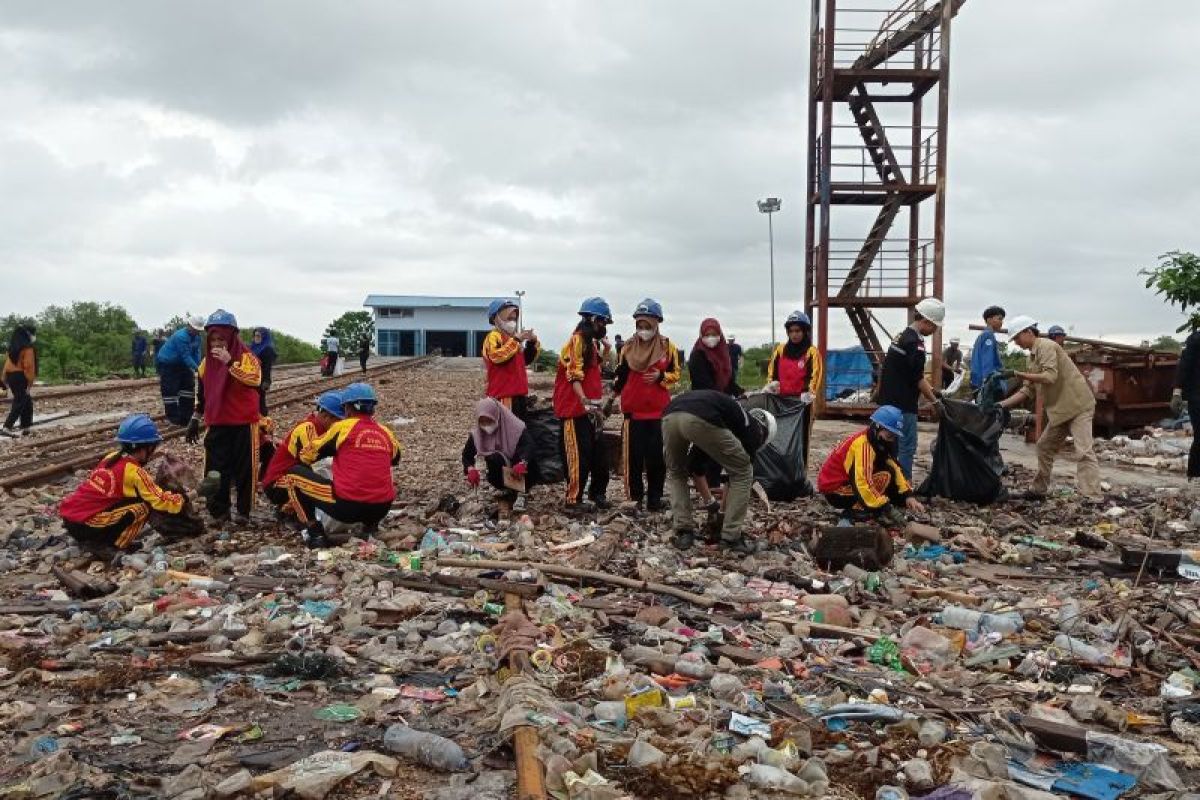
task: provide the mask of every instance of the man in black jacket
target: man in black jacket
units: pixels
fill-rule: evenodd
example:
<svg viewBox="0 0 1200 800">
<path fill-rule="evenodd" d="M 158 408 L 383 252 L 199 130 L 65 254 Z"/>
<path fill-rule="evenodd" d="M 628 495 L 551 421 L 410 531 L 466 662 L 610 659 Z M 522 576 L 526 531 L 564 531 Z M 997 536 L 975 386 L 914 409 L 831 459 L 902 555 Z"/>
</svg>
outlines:
<svg viewBox="0 0 1200 800">
<path fill-rule="evenodd" d="M 1196 328 L 1186 339 L 1178 364 L 1174 388 L 1171 400 L 1171 410 L 1177 416 L 1183 414 L 1185 404 L 1190 415 L 1191 411 L 1200 410 L 1200 328 Z M 1189 480 L 1200 477 L 1200 436 L 1194 435 L 1187 466 L 1187 476 Z"/>
<path fill-rule="evenodd" d="M 755 548 L 743 539 L 742 530 L 753 484 L 753 454 L 775 436 L 777 425 L 774 416 L 762 409 L 747 411 L 727 394 L 712 390 L 700 390 L 685 393 L 674 398 L 666 408 L 663 419 L 663 433 L 672 513 L 675 535 L 673 542 L 679 550 L 692 547 L 695 534 L 692 501 L 688 485 L 688 449 L 694 445 L 721 465 L 729 475 L 725 518 L 720 537 L 723 545 L 732 551 L 744 554 L 755 552 Z"/>
</svg>

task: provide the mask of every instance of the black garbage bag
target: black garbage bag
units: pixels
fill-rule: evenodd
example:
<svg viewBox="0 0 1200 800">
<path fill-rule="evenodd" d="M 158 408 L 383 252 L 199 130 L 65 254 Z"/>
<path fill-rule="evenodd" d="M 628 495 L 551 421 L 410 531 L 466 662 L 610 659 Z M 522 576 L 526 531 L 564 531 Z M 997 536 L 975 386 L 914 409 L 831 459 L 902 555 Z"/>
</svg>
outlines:
<svg viewBox="0 0 1200 800">
<path fill-rule="evenodd" d="M 536 482 L 540 484 L 561 482 L 566 478 L 562 447 L 562 422 L 554 416 L 552 407 L 529 409 L 525 420 L 527 428 L 534 441 L 534 449 L 537 472 Z"/>
<path fill-rule="evenodd" d="M 806 448 L 811 408 L 798 399 L 770 394 L 757 394 L 744 401 L 747 408 L 761 408 L 773 414 L 778 422 L 778 431 L 773 441 L 759 450 L 754 457 L 754 478 L 763 488 L 771 500 L 784 502 L 813 494 L 813 487 L 806 474 Z"/>
<path fill-rule="evenodd" d="M 942 405 L 938 435 L 932 450 L 932 464 L 929 474 L 916 493 L 923 496 L 934 496 L 986 505 L 1000 499 L 1004 490 L 1002 484 L 1004 464 L 998 443 L 1006 425 L 1007 410 L 999 407 L 984 409 L 969 402 L 944 399 Z"/>
</svg>

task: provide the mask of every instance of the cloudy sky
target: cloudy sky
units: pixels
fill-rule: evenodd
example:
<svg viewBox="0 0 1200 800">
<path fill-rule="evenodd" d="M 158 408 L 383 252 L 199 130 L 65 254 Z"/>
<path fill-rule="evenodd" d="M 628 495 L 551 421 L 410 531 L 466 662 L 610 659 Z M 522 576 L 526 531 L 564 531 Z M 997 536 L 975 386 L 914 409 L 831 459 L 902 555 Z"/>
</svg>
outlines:
<svg viewBox="0 0 1200 800">
<path fill-rule="evenodd" d="M 779 318 L 802 298 L 808 13 L 802 1 L 410 2 L 53 2 L 12 0 L 0 18 L 0 227 L 0 314 L 85 299 L 122 303 L 147 327 L 182 312 L 227 307 L 242 318 L 315 339 L 327 321 L 375 293 L 494 295 L 524 287 L 530 321 L 557 346 L 582 295 L 605 294 L 623 318 L 645 294 L 663 300 L 674 337 L 689 341 L 701 316 L 717 315 L 746 342 L 769 338 L 766 226 L 753 201 L 771 194 L 785 199 L 775 227 Z M 947 298 L 952 330 L 963 331 L 991 301 L 1089 335 L 1135 338 L 1172 330 L 1181 318 L 1144 289 L 1135 272 L 1168 248 L 1199 249 L 1200 184 L 1194 151 L 1200 117 L 1193 80 L 1200 71 L 1200 2 L 1158 0 L 1140 12 L 1126 0 L 970 0 L 955 23 L 950 134 Z M 839 325 L 832 345 L 851 343 Z"/>
</svg>

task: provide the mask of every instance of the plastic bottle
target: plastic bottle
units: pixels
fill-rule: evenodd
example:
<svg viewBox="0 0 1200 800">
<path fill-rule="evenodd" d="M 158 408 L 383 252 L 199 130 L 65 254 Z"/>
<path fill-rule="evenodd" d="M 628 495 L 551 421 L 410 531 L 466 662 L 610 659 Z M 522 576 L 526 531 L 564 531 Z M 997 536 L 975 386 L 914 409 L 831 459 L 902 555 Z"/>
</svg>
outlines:
<svg viewBox="0 0 1200 800">
<path fill-rule="evenodd" d="M 710 678 L 715 674 L 715 666 L 699 657 L 685 655 L 675 661 L 674 670 L 677 674 L 692 678 L 703 680 Z"/>
<path fill-rule="evenodd" d="M 1023 618 L 1020 613 L 1015 611 L 998 614 L 987 613 L 952 605 L 946 607 L 939 616 L 939 623 L 945 627 L 977 633 L 986 633 L 995 632 L 1007 635 L 1017 632 L 1023 627 Z"/>
<path fill-rule="evenodd" d="M 1065 634 L 1060 634 L 1054 639 L 1053 644 L 1065 657 L 1073 660 L 1091 664 L 1124 667 L 1130 666 L 1131 661 L 1128 656 L 1120 657 L 1114 652 L 1102 649 Z"/>
<path fill-rule="evenodd" d="M 607 701 L 598 702 L 593 708 L 593 713 L 598 721 L 613 722 L 622 725 L 627 721 L 627 710 L 625 700 Z"/>
<path fill-rule="evenodd" d="M 464 771 L 469 768 L 469 763 L 461 747 L 454 741 L 432 733 L 414 730 L 402 724 L 392 724 L 385 733 L 384 745 L 387 750 L 407 757 L 423 765 L 444 771 Z"/>
<path fill-rule="evenodd" d="M 875 796 L 876 800 L 908 800 L 909 796 L 905 790 L 894 786 L 886 785 L 878 788 Z"/>
<path fill-rule="evenodd" d="M 774 766 L 758 763 L 749 765 L 745 772 L 746 782 L 758 788 L 782 791 L 799 795 L 808 795 L 810 791 L 809 784 L 803 780 L 787 771 Z"/>
</svg>

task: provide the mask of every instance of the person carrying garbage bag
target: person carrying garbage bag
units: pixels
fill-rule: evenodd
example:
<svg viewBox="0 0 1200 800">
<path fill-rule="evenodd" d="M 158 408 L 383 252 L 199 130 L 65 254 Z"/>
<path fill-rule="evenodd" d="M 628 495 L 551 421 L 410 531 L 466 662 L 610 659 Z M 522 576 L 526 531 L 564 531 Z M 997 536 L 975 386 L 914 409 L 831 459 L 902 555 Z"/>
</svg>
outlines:
<svg viewBox="0 0 1200 800">
<path fill-rule="evenodd" d="M 475 424 L 467 438 L 461 456 L 465 478 L 471 487 L 479 487 L 484 477 L 510 503 L 514 512 L 520 513 L 525 510 L 527 492 L 537 482 L 533 437 L 524 422 L 498 400 L 490 397 L 477 401 L 475 409 Z M 513 488 L 510 483 L 523 483 L 522 489 Z M 482 471 L 476 466 L 481 459 L 485 465 Z"/>
<path fill-rule="evenodd" d="M 912 489 L 896 456 L 896 448 L 903 431 L 903 411 L 893 406 L 881 406 L 872 415 L 868 426 L 842 440 L 829 455 L 819 472 L 817 489 L 834 508 L 842 512 L 843 520 L 851 522 L 882 517 L 891 522 L 904 522 L 901 507 L 919 514 L 924 512 L 924 506 L 913 496 Z"/>
<path fill-rule="evenodd" d="M 277 508 L 277 518 L 290 511 L 305 527 L 313 521 L 306 517 L 302 505 L 296 496 L 296 483 L 305 479 L 304 474 L 296 471 L 301 465 L 300 457 L 304 449 L 326 432 L 334 423 L 345 418 L 341 394 L 334 390 L 320 395 L 312 412 L 289 430 L 282 442 L 276 449 L 261 480 L 264 495 Z"/>
<path fill-rule="evenodd" d="M 394 433 L 374 419 L 378 398 L 373 388 L 366 383 L 352 383 L 341 392 L 345 418 L 331 425 L 328 430 L 301 450 L 300 459 L 303 465 L 310 465 L 323 458 L 332 457 L 332 481 L 319 475 L 309 467 L 295 469 L 295 500 L 310 521 L 302 535 L 309 549 L 329 547 L 321 521 L 315 519 L 315 510 L 320 509 L 332 519 L 348 524 L 361 523 L 365 534 L 374 533 L 391 508 L 396 492 L 391 469 L 400 462 L 402 448 Z"/>
<path fill-rule="evenodd" d="M 663 427 L 675 546 L 684 551 L 693 545 L 695 536 L 694 511 L 688 484 L 689 473 L 688 456 L 693 445 L 722 466 L 729 475 L 725 515 L 720 535 L 720 546 L 734 553 L 751 554 L 758 549 L 743 538 L 742 530 L 753 486 L 753 457 L 758 450 L 773 439 L 778 429 L 774 416 L 762 409 L 747 410 L 729 395 L 713 390 L 698 390 L 684 393 L 674 398 L 665 409 Z"/>
<path fill-rule="evenodd" d="M 187 503 L 185 495 L 167 491 L 158 486 L 145 468 L 163 439 L 154 422 L 145 414 L 128 415 L 119 425 L 116 434 L 117 450 L 104 456 L 83 482 L 61 502 L 59 509 L 67 533 L 84 546 L 107 548 L 128 549 L 137 541 L 153 510 L 173 516 L 183 514 Z"/>
</svg>

